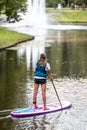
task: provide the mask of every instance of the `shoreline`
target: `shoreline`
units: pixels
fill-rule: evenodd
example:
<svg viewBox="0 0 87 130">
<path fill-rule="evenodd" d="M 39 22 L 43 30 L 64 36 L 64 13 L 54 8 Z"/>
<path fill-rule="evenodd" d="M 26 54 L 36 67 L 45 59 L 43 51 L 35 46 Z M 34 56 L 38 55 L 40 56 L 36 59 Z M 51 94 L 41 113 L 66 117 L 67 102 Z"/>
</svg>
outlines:
<svg viewBox="0 0 87 130">
<path fill-rule="evenodd" d="M 24 42 L 30 41 L 34 39 L 35 37 L 33 35 L 32 37 L 24 40 L 19 41 L 11 45 L 10 45 L 3 47 L 0 48 L 0 52 L 6 50 L 8 48 L 13 47 Z"/>
<path fill-rule="evenodd" d="M 8 28 L 0 26 L 0 52 L 7 49 L 8 48 L 13 47 L 24 42 L 26 42 L 34 39 L 35 37 L 33 35 L 23 34 L 25 33 L 20 33 L 16 31 L 12 30 L 9 30 Z"/>
</svg>

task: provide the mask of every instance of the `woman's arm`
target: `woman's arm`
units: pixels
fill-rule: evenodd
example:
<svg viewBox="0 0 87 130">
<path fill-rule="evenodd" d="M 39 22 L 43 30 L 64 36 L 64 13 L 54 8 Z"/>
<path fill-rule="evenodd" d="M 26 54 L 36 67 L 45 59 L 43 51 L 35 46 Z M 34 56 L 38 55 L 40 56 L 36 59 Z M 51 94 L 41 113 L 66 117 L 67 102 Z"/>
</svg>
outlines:
<svg viewBox="0 0 87 130">
<path fill-rule="evenodd" d="M 49 79 L 50 77 L 50 80 L 53 80 L 52 74 L 51 70 L 49 70 L 47 71 L 48 75 Z"/>
</svg>

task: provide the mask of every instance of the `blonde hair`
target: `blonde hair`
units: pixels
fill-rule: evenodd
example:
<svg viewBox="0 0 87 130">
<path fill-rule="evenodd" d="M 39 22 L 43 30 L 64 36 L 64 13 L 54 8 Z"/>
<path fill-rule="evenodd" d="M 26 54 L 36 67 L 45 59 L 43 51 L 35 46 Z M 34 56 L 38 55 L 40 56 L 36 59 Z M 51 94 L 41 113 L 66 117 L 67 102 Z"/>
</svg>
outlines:
<svg viewBox="0 0 87 130">
<path fill-rule="evenodd" d="M 40 56 L 40 59 L 46 59 L 46 54 L 42 53 Z"/>
</svg>

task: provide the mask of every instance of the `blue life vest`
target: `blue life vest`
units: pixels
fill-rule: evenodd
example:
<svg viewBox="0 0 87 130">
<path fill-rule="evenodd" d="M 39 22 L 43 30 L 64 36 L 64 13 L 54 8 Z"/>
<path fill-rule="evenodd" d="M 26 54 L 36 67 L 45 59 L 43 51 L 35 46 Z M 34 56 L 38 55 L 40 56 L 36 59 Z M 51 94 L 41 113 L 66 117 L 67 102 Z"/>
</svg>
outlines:
<svg viewBox="0 0 87 130">
<path fill-rule="evenodd" d="M 35 68 L 34 76 L 42 77 L 46 78 L 47 77 L 47 73 L 45 69 L 46 65 L 44 66 L 40 66 L 40 60 L 39 60 L 36 65 L 36 70 Z M 47 65 L 47 62 L 46 63 Z"/>
</svg>

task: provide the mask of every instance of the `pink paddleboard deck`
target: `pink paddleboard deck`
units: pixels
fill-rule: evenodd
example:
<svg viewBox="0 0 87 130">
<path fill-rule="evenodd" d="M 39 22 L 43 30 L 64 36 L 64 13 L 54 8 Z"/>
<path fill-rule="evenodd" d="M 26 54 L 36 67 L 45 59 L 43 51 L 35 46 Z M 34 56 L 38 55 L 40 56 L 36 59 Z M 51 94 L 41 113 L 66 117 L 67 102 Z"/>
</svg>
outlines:
<svg viewBox="0 0 87 130">
<path fill-rule="evenodd" d="M 43 107 L 44 106 L 40 106 L 36 109 L 32 108 L 22 108 L 12 111 L 11 114 L 12 117 L 20 118 L 25 117 L 30 117 L 39 115 L 43 115 L 46 114 L 60 111 L 66 109 L 70 108 L 72 105 L 69 101 L 64 101 L 60 102 L 62 103 L 62 109 L 58 102 L 50 104 L 47 104 L 47 106 L 48 110 L 44 110 Z"/>
</svg>

